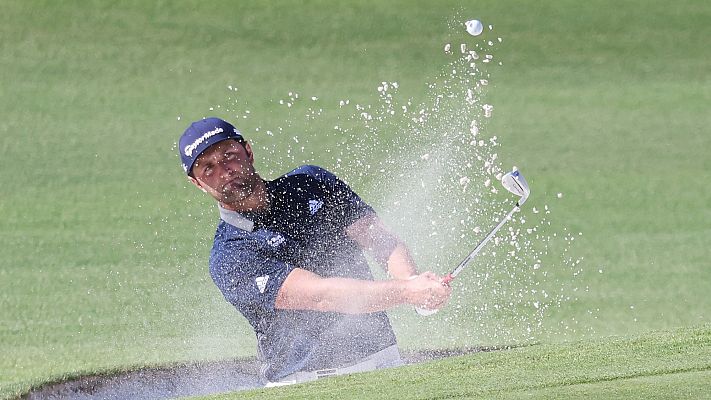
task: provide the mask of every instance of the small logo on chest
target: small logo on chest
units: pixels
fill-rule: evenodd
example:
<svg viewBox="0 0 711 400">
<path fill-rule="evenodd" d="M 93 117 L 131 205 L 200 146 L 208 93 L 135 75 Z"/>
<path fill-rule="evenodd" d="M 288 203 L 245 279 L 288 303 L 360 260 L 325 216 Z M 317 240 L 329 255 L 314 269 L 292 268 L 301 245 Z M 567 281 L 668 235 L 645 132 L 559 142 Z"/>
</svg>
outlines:
<svg viewBox="0 0 711 400">
<path fill-rule="evenodd" d="M 285 242 L 285 238 L 281 235 L 275 235 L 267 240 L 267 242 L 270 246 L 275 247 L 279 246 L 280 245 Z"/>
<path fill-rule="evenodd" d="M 258 277 L 255 279 L 257 287 L 260 293 L 264 293 L 266 288 L 267 282 L 269 278 L 269 274 L 264 276 Z"/>
<path fill-rule="evenodd" d="M 315 199 L 313 199 L 309 201 L 309 208 L 311 215 L 313 215 L 324 205 L 323 201 Z"/>
</svg>

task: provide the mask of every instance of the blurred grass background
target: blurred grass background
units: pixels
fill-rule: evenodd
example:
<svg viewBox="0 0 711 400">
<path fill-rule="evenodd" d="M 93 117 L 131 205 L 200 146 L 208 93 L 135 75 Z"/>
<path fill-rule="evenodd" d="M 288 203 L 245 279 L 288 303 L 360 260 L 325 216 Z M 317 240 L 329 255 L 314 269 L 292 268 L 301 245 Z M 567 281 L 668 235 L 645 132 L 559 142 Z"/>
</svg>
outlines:
<svg viewBox="0 0 711 400">
<path fill-rule="evenodd" d="M 210 201 L 186 184 L 173 144 L 188 122 L 210 114 L 235 119 L 225 108 L 233 100 L 240 112 L 250 109 L 249 118 L 236 123 L 268 157 L 259 158 L 257 167 L 269 178 L 300 163 L 301 155 L 283 156 L 296 133 L 309 144 L 309 159 L 333 170 L 335 160 L 325 152 L 336 143 L 333 135 L 318 135 L 345 121 L 337 102 L 374 103 L 380 81 L 399 81 L 399 96 L 424 102 L 427 83 L 447 64 L 443 44 L 472 40 L 453 35 L 450 22 L 475 17 L 494 25 L 493 36 L 504 38 L 495 55 L 504 65 L 493 69 L 488 100 L 496 107 L 487 134 L 499 136 L 501 162 L 525 167 L 538 206 L 552 202 L 554 221 L 585 234 L 573 249 L 589 272 L 579 284 L 592 288 L 565 305 L 551 310 L 543 322 L 551 328 L 575 319 L 583 329 L 545 336 L 549 342 L 593 335 L 626 334 L 709 322 L 711 275 L 708 259 L 711 231 L 710 157 L 711 51 L 709 47 L 711 6 L 702 1 L 476 2 L 329 2 L 323 1 L 255 2 L 94 2 L 6 1 L 0 14 L 0 105 L 4 117 L 0 122 L 0 239 L 0 395 L 19 393 L 33 384 L 70 375 L 127 366 L 254 355 L 252 329 L 222 299 L 205 270 L 216 217 Z M 400 312 L 395 324 L 403 347 L 441 347 L 437 329 L 416 327 L 411 313 Z M 324 115 L 312 121 L 290 116 L 289 110 L 277 103 L 291 92 L 318 97 Z M 361 192 L 369 192 L 369 180 L 344 167 L 334 170 Z M 469 320 L 450 324 L 452 331 L 467 332 Z"/>
</svg>

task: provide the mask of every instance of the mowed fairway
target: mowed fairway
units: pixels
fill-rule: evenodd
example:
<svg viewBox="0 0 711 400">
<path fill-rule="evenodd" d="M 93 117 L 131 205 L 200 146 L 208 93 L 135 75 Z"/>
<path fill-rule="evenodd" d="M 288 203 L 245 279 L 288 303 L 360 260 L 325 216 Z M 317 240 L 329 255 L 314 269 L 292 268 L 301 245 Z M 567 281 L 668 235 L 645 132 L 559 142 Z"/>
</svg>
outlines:
<svg viewBox="0 0 711 400">
<path fill-rule="evenodd" d="M 549 310 L 544 320 L 543 345 L 497 354 L 488 354 L 314 384 L 308 394 L 327 397 L 344 382 L 357 382 L 365 398 L 396 382 L 401 393 L 441 382 L 416 397 L 487 395 L 505 385 L 507 397 L 539 396 L 656 394 L 658 388 L 690 388 L 689 396 L 704 394 L 709 381 L 708 325 L 711 321 L 711 215 L 710 162 L 711 90 L 711 5 L 702 1 L 564 1 L 524 4 L 509 2 L 281 2 L 89 2 L 75 5 L 46 1 L 5 1 L 0 8 L 0 109 L 0 178 L 0 397 L 14 397 L 40 384 L 79 375 L 144 366 L 255 355 L 255 342 L 250 327 L 222 298 L 207 274 L 206 264 L 217 215 L 210 201 L 186 183 L 173 145 L 188 122 L 209 114 L 235 119 L 224 107 L 236 96 L 250 111 L 250 117 L 236 122 L 262 152 L 257 166 L 269 179 L 307 160 L 327 167 L 349 181 L 357 191 L 367 193 L 375 176 L 360 176 L 353 168 L 338 168 L 326 152 L 335 144 L 333 134 L 320 141 L 320 134 L 340 123 L 338 102 L 374 103 L 380 81 L 398 81 L 401 97 L 423 101 L 427 83 L 451 60 L 443 54 L 443 44 L 472 41 L 449 30 L 448 21 L 475 17 L 495 26 L 491 38 L 504 38 L 494 55 L 504 65 L 493 67 L 488 101 L 496 107 L 487 134 L 499 136 L 501 163 L 523 167 L 532 189 L 531 206 L 551 205 L 553 222 L 585 234 L 570 251 L 585 260 L 573 299 Z M 449 332 L 477 331 L 474 323 L 451 309 L 423 324 L 408 310 L 397 310 L 395 324 L 402 348 L 444 347 Z M 317 98 L 325 113 L 312 122 L 277 104 L 292 91 Z M 480 389 L 468 378 L 485 375 L 488 361 L 513 379 L 489 378 Z M 568 361 L 545 363 L 564 351 L 597 360 L 572 368 Z M 298 134 L 312 156 L 283 156 Z M 627 357 L 607 357 L 599 345 L 610 335 L 620 335 L 609 345 Z M 637 355 L 648 364 L 644 373 L 629 372 L 626 366 Z M 671 365 L 666 349 L 684 349 Z M 525 382 L 532 371 L 548 386 Z M 551 271 L 564 281 L 571 279 L 569 271 Z M 541 369 L 528 362 L 528 357 L 542 357 Z M 452 386 L 467 381 L 463 392 L 449 392 Z M 497 344 L 495 337 L 465 344 Z M 568 391 L 560 382 L 581 383 Z M 394 141 L 383 131 L 383 147 Z M 631 345 L 640 334 L 645 345 Z M 668 333 L 647 332 L 679 328 Z"/>
</svg>

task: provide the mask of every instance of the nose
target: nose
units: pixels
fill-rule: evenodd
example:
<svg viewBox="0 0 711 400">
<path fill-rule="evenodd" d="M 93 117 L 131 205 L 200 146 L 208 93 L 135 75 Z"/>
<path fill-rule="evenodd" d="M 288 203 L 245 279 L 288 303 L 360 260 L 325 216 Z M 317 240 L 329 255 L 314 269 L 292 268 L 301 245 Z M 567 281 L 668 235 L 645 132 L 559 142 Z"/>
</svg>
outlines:
<svg viewBox="0 0 711 400">
<path fill-rule="evenodd" d="M 236 171 L 236 169 L 229 163 L 222 163 L 222 167 L 223 175 L 225 175 L 227 177 L 231 176 L 232 174 L 233 176 Z"/>
</svg>

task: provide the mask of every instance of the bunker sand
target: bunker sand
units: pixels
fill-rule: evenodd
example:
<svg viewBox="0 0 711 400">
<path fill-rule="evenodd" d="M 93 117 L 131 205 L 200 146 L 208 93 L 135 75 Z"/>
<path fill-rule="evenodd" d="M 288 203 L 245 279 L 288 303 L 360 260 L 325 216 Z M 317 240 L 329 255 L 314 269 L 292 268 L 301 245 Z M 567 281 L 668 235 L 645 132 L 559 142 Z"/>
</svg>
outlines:
<svg viewBox="0 0 711 400">
<path fill-rule="evenodd" d="M 151 368 L 147 368 L 126 372 L 85 376 L 61 382 L 51 383 L 30 391 L 21 398 L 34 400 L 45 399 L 64 399 L 83 400 L 104 399 L 111 400 L 128 399 L 170 399 L 260 388 L 263 386 L 258 379 L 259 363 L 255 358 L 248 358 Z M 454 349 L 437 349 L 408 352 L 403 352 L 403 359 L 407 365 L 433 360 L 468 354 L 509 349 L 514 346 L 502 346 L 498 347 L 469 347 Z"/>
</svg>

